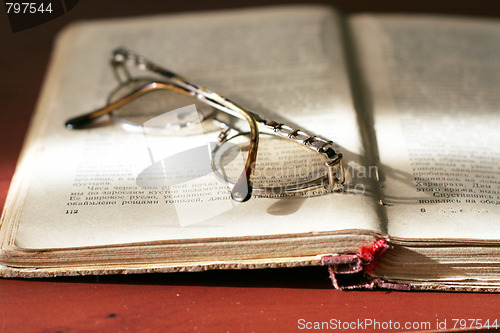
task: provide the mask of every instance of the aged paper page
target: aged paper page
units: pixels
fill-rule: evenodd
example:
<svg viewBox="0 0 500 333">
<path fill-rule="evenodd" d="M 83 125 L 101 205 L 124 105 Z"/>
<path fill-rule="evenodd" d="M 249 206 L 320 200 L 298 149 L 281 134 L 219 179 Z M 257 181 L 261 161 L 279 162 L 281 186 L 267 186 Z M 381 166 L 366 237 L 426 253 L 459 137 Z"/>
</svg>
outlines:
<svg viewBox="0 0 500 333">
<path fill-rule="evenodd" d="M 211 175 L 170 187 L 140 188 L 136 176 L 158 161 L 215 140 L 217 132 L 181 137 L 148 136 L 125 131 L 119 126 L 110 124 L 86 130 L 71 131 L 63 127 L 64 120 L 104 105 L 108 93 L 116 86 L 108 61 L 112 48 L 124 46 L 202 85 L 270 118 L 281 116 L 303 128 L 335 141 L 348 161 L 359 162 L 361 151 L 355 113 L 352 106 L 340 35 L 335 14 L 323 7 L 291 7 L 287 8 L 196 15 L 165 16 L 124 20 L 83 23 L 74 27 L 63 46 L 68 55 L 65 63 L 58 62 L 60 77 L 59 86 L 47 102 L 41 105 L 46 127 L 26 154 L 30 159 L 27 176 L 30 181 L 18 190 L 27 195 L 18 199 L 18 206 L 25 200 L 14 244 L 23 248 L 47 248 L 87 246 L 163 240 L 305 233 L 351 229 L 380 230 L 373 199 L 363 194 L 363 186 L 351 178 L 346 193 L 307 198 L 254 198 L 244 204 L 237 204 L 229 198 L 227 188 Z"/>
<path fill-rule="evenodd" d="M 451 238 L 500 239 L 500 228 L 498 222 L 500 211 L 500 120 L 498 88 L 500 84 L 500 23 L 494 21 L 453 18 L 369 16 L 353 18 L 352 24 L 373 114 L 379 152 L 383 188 L 391 236 L 414 238 Z"/>
</svg>

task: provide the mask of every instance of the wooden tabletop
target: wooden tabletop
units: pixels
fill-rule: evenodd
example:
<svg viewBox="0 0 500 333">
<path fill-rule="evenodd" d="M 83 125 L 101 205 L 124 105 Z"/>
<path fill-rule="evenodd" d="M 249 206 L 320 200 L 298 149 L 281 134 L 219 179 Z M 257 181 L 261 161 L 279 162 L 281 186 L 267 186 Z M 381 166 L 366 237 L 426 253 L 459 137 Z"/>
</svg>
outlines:
<svg viewBox="0 0 500 333">
<path fill-rule="evenodd" d="M 112 331 L 179 332 L 186 331 L 277 332 L 304 331 L 326 323 L 332 331 L 369 332 L 380 331 L 413 331 L 423 329 L 456 328 L 468 327 L 495 321 L 500 325 L 500 296 L 495 294 L 407 292 L 343 292 L 332 289 L 326 268 L 315 267 L 311 268 L 241 271 L 215 271 L 200 273 L 187 273 L 45 279 L 36 280 L 0 279 L 0 332 L 57 332 Z M 15 33 L 11 32 L 5 11 L 0 19 L 0 205 L 3 205 L 27 127 L 39 93 L 56 32 L 68 22 L 79 19 L 123 16 L 243 7 L 249 5 L 284 4 L 284 1 L 246 1 L 242 2 L 220 1 L 194 3 L 185 1 L 112 1 L 84 0 L 63 16 L 37 27 Z M 500 17 L 500 4 L 498 0 L 466 1 L 449 1 L 437 0 L 426 3 L 422 1 L 340 1 L 329 1 L 344 12 L 376 11 L 440 13 Z"/>
</svg>

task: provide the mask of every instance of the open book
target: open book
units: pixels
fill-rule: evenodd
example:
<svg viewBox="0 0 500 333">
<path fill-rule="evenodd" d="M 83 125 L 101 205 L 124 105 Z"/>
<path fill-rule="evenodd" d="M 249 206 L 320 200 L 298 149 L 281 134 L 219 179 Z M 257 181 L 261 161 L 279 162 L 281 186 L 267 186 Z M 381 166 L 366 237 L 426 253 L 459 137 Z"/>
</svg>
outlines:
<svg viewBox="0 0 500 333">
<path fill-rule="evenodd" d="M 500 23 L 488 20 L 398 15 L 355 15 L 345 18 L 326 6 L 294 6 L 84 22 L 67 27 L 57 40 L 44 88 L 5 204 L 0 232 L 0 275 L 7 277 L 40 277 L 80 275 L 328 265 L 335 285 L 345 288 L 380 286 L 384 288 L 500 291 L 500 121 L 498 88 L 500 81 Z M 346 177 L 343 191 L 308 197 L 255 197 L 244 203 L 234 203 L 213 176 L 159 190 L 139 187 L 136 176 L 155 160 L 179 153 L 190 139 L 173 136 L 147 136 L 126 131 L 115 123 L 77 131 L 67 130 L 65 120 L 101 106 L 116 84 L 108 61 L 111 50 L 123 45 L 260 114 L 278 117 L 334 141 L 344 158 Z"/>
</svg>

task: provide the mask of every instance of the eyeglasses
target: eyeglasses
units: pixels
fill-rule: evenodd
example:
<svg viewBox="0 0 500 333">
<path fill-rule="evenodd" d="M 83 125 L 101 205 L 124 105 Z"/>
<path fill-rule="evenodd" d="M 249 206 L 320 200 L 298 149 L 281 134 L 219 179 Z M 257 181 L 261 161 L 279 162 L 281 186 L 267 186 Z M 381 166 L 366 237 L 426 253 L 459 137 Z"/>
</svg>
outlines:
<svg viewBox="0 0 500 333">
<path fill-rule="evenodd" d="M 102 116 L 108 115 L 128 129 L 139 129 L 168 134 L 185 133 L 196 124 L 216 121 L 222 129 L 218 137 L 218 143 L 212 148 L 211 161 L 213 171 L 232 187 L 231 196 L 234 201 L 243 202 L 249 200 L 253 193 L 265 196 L 284 196 L 301 194 L 318 195 L 340 190 L 344 181 L 342 154 L 335 151 L 333 142 L 322 137 L 310 134 L 305 131 L 266 118 L 244 108 L 224 97 L 205 88 L 191 83 L 169 70 L 161 67 L 125 48 L 118 48 L 112 52 L 111 65 L 120 84 L 110 95 L 105 106 L 86 114 L 69 119 L 65 124 L 68 129 L 83 129 Z M 236 149 L 241 152 L 247 152 L 243 169 L 232 166 Z M 131 66 L 150 73 L 151 77 L 133 77 L 127 66 Z"/>
</svg>

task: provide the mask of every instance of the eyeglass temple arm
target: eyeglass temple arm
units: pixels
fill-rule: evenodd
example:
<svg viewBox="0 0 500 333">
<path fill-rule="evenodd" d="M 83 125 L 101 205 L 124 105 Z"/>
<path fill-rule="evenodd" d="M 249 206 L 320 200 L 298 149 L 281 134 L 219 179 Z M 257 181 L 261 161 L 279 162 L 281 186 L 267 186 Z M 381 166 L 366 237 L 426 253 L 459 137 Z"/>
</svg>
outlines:
<svg viewBox="0 0 500 333">
<path fill-rule="evenodd" d="M 128 49 L 122 47 L 114 50 L 112 57 L 111 62 L 116 71 L 119 66 L 122 66 L 128 78 L 130 76 L 124 64 L 131 63 L 143 70 L 148 70 L 167 78 L 176 85 L 184 89 L 190 94 L 222 111 L 243 119 L 249 123 L 251 131 L 250 145 L 247 160 L 246 159 L 244 170 L 238 179 L 231 193 L 232 197 L 235 201 L 242 202 L 249 200 L 251 198 L 259 138 L 257 122 L 254 117 L 254 114 L 233 102 L 216 93 L 210 91 L 204 88 L 190 83 L 182 77 L 169 70 L 157 65 Z"/>
<path fill-rule="evenodd" d="M 231 195 L 234 200 L 240 202 L 244 202 L 250 199 L 252 193 L 255 167 L 257 156 L 257 152 L 259 140 L 259 134 L 257 122 L 250 112 L 234 103 L 217 94 L 213 93 L 208 98 L 204 97 L 200 99 L 206 99 L 206 102 L 220 110 L 226 111 L 231 114 L 236 110 L 250 125 L 250 142 L 248 155 L 245 164 L 244 170 L 238 179 L 232 190 Z"/>
<path fill-rule="evenodd" d="M 327 161 L 328 165 L 336 168 L 336 176 L 331 176 L 330 182 L 333 187 L 343 184 L 345 181 L 345 175 L 343 165 L 343 155 L 335 150 L 335 146 L 334 142 L 320 136 L 312 134 L 300 129 L 268 119 L 258 114 L 248 111 L 250 113 L 257 123 L 261 124 L 266 128 L 273 131 L 277 135 L 283 138 L 291 140 L 312 150 L 320 154 L 324 155 Z M 239 131 L 236 127 L 235 131 Z"/>
<path fill-rule="evenodd" d="M 138 88 L 122 98 L 101 108 L 92 111 L 85 114 L 68 119 L 65 123 L 65 126 L 69 129 L 76 130 L 85 128 L 96 119 L 102 116 L 106 115 L 138 98 L 146 93 L 156 89 L 163 89 L 164 87 L 160 84 L 153 82 Z"/>
<path fill-rule="evenodd" d="M 123 48 L 120 48 L 113 51 L 113 56 L 111 62 L 114 69 L 117 80 L 123 83 L 132 78 L 125 65 L 128 60 L 133 60 L 135 65 L 145 70 L 150 70 L 162 75 L 171 80 L 176 84 L 180 86 L 184 93 L 195 96 L 216 108 L 239 118 L 250 121 L 247 116 L 249 115 L 254 116 L 250 111 L 246 110 L 225 98 L 215 93 L 209 91 L 201 87 L 189 83 L 184 79 L 178 75 L 168 70 L 154 64 L 147 60 L 143 57 Z M 93 121 L 98 118 L 109 113 L 146 92 L 151 91 L 150 85 L 148 84 L 131 93 L 123 99 L 122 103 L 119 101 L 110 104 L 82 115 L 74 117 L 65 122 L 65 126 L 70 129 L 83 129 Z M 119 68 L 125 73 L 125 81 L 120 77 Z"/>
</svg>

